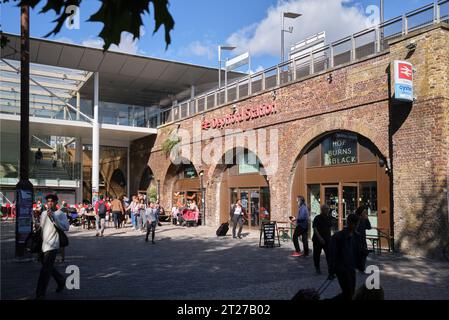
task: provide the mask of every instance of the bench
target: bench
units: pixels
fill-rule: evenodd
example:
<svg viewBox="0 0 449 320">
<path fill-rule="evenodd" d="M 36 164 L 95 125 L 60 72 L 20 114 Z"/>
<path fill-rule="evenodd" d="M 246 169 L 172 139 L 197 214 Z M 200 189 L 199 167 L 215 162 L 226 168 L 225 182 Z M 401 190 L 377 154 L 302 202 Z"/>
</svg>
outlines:
<svg viewBox="0 0 449 320">
<path fill-rule="evenodd" d="M 281 240 L 285 242 L 286 241 L 290 241 L 288 240 L 292 239 L 294 229 L 290 222 L 280 221 L 282 222 L 277 222 L 277 226 L 279 234 Z"/>
<path fill-rule="evenodd" d="M 393 243 L 394 239 L 393 238 L 389 233 L 388 231 L 383 231 L 382 229 L 376 228 L 371 228 L 374 230 L 374 234 L 370 234 L 366 236 L 366 239 L 370 241 L 372 246 L 373 253 L 381 254 L 381 239 L 383 238 L 387 240 L 388 246 L 388 252 L 392 252 L 393 250 Z"/>
</svg>

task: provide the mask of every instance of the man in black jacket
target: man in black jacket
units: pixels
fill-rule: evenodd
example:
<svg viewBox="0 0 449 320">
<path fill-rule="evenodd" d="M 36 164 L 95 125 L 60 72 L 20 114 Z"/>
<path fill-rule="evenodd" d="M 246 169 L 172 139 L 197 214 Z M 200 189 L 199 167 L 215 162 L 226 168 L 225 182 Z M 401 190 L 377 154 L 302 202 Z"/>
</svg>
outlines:
<svg viewBox="0 0 449 320">
<path fill-rule="evenodd" d="M 363 263 L 362 259 L 363 253 L 363 247 L 360 236 L 356 231 L 359 219 L 354 213 L 347 216 L 347 225 L 343 230 L 336 233 L 332 236 L 330 249 L 329 266 L 329 278 L 333 279 L 336 274 L 342 293 L 337 297 L 346 300 L 352 300 L 355 291 L 356 281 L 356 273 L 355 269 L 363 270 Z"/>
</svg>

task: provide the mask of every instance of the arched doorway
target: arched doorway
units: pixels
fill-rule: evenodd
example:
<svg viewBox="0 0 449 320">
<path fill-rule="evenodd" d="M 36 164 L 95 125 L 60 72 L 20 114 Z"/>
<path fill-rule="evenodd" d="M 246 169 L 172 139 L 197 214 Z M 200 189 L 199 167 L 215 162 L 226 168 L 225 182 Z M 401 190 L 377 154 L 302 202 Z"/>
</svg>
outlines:
<svg viewBox="0 0 449 320">
<path fill-rule="evenodd" d="M 312 220 L 320 211 L 320 205 L 325 204 L 330 206 L 334 224 L 334 230 L 342 229 L 349 214 L 353 213 L 358 206 L 363 205 L 367 206 L 369 218 L 372 226 L 391 235 L 390 192 L 390 182 L 385 163 L 385 158 L 370 140 L 356 133 L 348 131 L 332 131 L 319 136 L 308 144 L 300 154 L 293 175 L 291 193 L 292 213 L 297 211 L 296 199 L 297 195 L 303 195 L 310 210 Z M 378 232 L 374 229 L 366 234 Z"/>
<path fill-rule="evenodd" d="M 123 172 L 119 169 L 115 169 L 111 177 L 109 185 L 107 189 L 108 189 L 108 193 L 114 196 L 119 197 L 126 194 L 126 189 L 125 191 L 126 183 L 126 178 Z"/>
<path fill-rule="evenodd" d="M 188 206 L 191 202 L 195 201 L 200 211 L 202 210 L 201 205 L 201 198 L 202 200 L 200 180 L 198 173 L 194 165 L 186 159 L 183 159 L 180 164 L 171 164 L 167 171 L 167 172 L 164 184 L 164 193 L 170 197 L 170 207 L 175 205 L 180 206 Z"/>
<path fill-rule="evenodd" d="M 244 224 L 248 228 L 259 228 L 262 222 L 270 220 L 271 216 L 270 197 L 269 184 L 267 178 L 263 173 L 263 166 L 260 160 L 254 153 L 247 149 L 234 149 L 225 153 L 220 164 L 215 169 L 214 177 L 220 182 L 216 185 L 219 216 L 220 223 L 228 221 L 230 217 L 230 213 L 231 205 L 236 203 L 239 198 L 242 202 L 243 207 L 247 210 L 247 219 Z M 228 164 L 227 159 L 233 159 Z M 232 156 L 228 155 L 232 152 Z"/>
<path fill-rule="evenodd" d="M 154 176 L 152 170 L 149 168 L 151 167 L 146 166 L 141 176 L 140 182 L 139 185 L 139 191 L 147 190 L 154 179 Z"/>
</svg>

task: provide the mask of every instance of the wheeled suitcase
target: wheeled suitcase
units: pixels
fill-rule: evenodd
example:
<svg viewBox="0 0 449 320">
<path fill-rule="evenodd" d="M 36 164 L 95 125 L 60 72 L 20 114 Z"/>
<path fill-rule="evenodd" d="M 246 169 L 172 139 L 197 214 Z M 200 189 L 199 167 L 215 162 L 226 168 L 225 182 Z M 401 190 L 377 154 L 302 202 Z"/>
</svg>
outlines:
<svg viewBox="0 0 449 320">
<path fill-rule="evenodd" d="M 229 227 L 229 223 L 227 222 L 224 223 L 223 222 L 217 230 L 216 233 L 217 236 L 226 236 L 227 231 L 228 233 Z"/>
</svg>

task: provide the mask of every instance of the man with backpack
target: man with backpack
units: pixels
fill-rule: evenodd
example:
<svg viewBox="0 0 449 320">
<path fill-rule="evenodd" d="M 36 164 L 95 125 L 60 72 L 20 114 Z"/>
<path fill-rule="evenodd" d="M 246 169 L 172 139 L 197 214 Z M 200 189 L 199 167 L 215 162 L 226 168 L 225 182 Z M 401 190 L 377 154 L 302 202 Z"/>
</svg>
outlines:
<svg viewBox="0 0 449 320">
<path fill-rule="evenodd" d="M 106 214 L 109 210 L 109 206 L 108 205 L 104 200 L 104 196 L 100 194 L 100 199 L 95 205 L 96 225 L 96 237 L 100 236 L 102 237 L 104 232 L 105 226 L 105 222 Z"/>
<path fill-rule="evenodd" d="M 67 244 L 61 243 L 60 232 L 69 231 L 69 223 L 67 219 L 66 214 L 61 211 L 56 209 L 56 205 L 58 201 L 58 197 L 54 194 L 50 194 L 46 196 L 47 206 L 48 209 L 42 212 L 40 219 L 40 226 L 42 234 L 42 259 L 41 257 L 42 267 L 39 277 L 36 293 L 36 299 L 44 299 L 51 275 L 56 280 L 57 284 L 57 288 L 56 292 L 61 292 L 65 286 L 65 277 L 59 273 L 54 266 L 58 250 Z M 61 236 L 65 236 L 62 233 Z"/>
</svg>

